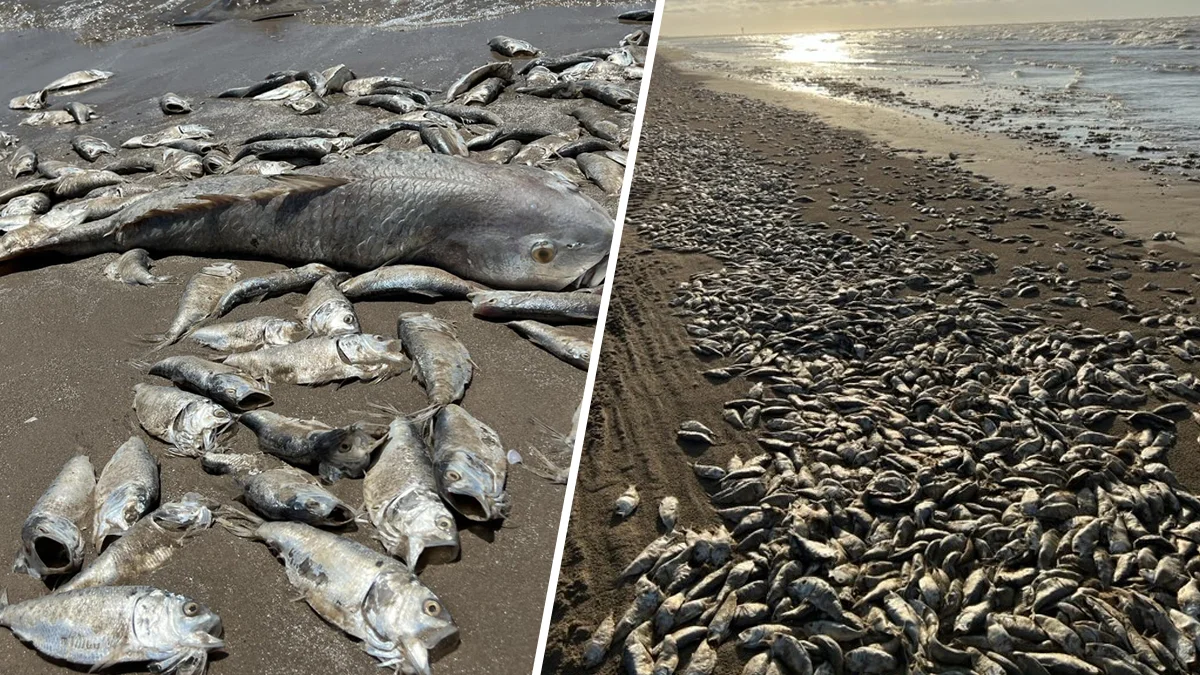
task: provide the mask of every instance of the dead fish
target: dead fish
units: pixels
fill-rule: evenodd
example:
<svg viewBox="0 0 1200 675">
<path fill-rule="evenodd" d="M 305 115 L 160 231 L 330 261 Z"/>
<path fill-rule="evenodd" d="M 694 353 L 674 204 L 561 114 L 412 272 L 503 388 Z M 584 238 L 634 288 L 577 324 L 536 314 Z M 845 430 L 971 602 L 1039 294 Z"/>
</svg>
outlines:
<svg viewBox="0 0 1200 675">
<path fill-rule="evenodd" d="M 231 430 L 236 420 L 228 411 L 206 398 L 170 387 L 156 386 L 139 383 L 134 386 L 135 394 L 133 406 L 142 427 L 152 436 L 172 446 L 166 451 L 168 455 L 180 457 L 198 457 L 207 452 L 215 450 L 222 437 Z"/>
<path fill-rule="evenodd" d="M 202 161 L 202 165 L 206 173 L 213 175 L 222 173 L 232 164 L 232 160 L 228 152 L 220 149 L 214 149 L 204 155 Z"/>
<path fill-rule="evenodd" d="M 535 56 L 541 52 L 529 42 L 501 35 L 492 38 L 488 41 L 488 45 L 491 50 L 506 57 L 530 57 Z"/>
<path fill-rule="evenodd" d="M 260 159 L 269 160 L 290 160 L 297 159 L 318 160 L 331 153 L 340 151 L 349 146 L 349 139 L 339 138 L 291 138 L 287 139 L 255 141 L 244 146 L 233 158 L 235 162 L 252 155 Z"/>
<path fill-rule="evenodd" d="M 320 485 L 316 477 L 300 469 L 285 465 L 256 473 L 236 476 L 236 481 L 243 491 L 243 501 L 256 512 L 269 520 L 283 520 L 301 522 L 316 526 L 333 527 L 341 526 L 352 522 L 356 515 L 352 509 Z"/>
<path fill-rule="evenodd" d="M 299 320 L 316 336 L 337 336 L 361 333 L 360 325 L 352 304 L 338 289 L 338 280 L 328 275 L 321 275 L 312 285 L 311 289 L 297 311 Z"/>
<path fill-rule="evenodd" d="M 602 296 L 596 293 L 584 292 L 507 291 L 480 291 L 469 294 L 474 316 L 482 318 L 503 321 L 528 319 L 548 323 L 594 323 L 598 319 Z"/>
<path fill-rule="evenodd" d="M 54 91 L 70 89 L 105 81 L 112 77 L 114 73 L 96 69 L 89 69 L 73 72 L 68 74 L 55 80 L 42 89 L 45 91 Z"/>
<path fill-rule="evenodd" d="M 462 279 L 439 268 L 416 265 L 392 265 L 378 268 L 345 281 L 338 288 L 350 301 L 368 298 L 400 296 L 415 296 L 429 298 L 466 298 L 470 293 L 487 289 L 480 284 Z"/>
<path fill-rule="evenodd" d="M 458 102 L 466 106 L 477 105 L 487 105 L 496 100 L 508 84 L 505 80 L 497 77 L 492 77 L 484 80 L 473 87 L 461 96 Z"/>
<path fill-rule="evenodd" d="M 397 94 L 390 95 L 380 94 L 370 94 L 353 100 L 356 105 L 373 107 L 397 114 L 403 114 L 419 110 L 422 106 L 419 102 L 408 96 Z"/>
<path fill-rule="evenodd" d="M 75 118 L 70 112 L 63 110 L 52 110 L 32 113 L 24 118 L 19 125 L 30 126 L 56 126 L 74 123 L 76 122 Z"/>
<path fill-rule="evenodd" d="M 380 88 L 389 87 L 400 87 L 417 90 L 421 89 L 414 83 L 395 76 L 374 76 L 370 77 L 353 79 L 343 83 L 342 92 L 349 96 L 366 96 Z"/>
<path fill-rule="evenodd" d="M 640 497 L 635 485 L 630 485 L 617 499 L 614 504 L 614 514 L 621 519 L 625 519 L 632 515 L 640 503 Z"/>
<path fill-rule="evenodd" d="M 440 409 L 434 419 L 433 430 L 433 461 L 439 480 L 439 490 L 446 501 L 459 513 L 471 520 L 482 521 L 507 518 L 510 508 L 510 497 L 504 489 L 507 475 L 507 457 L 497 433 L 456 404 L 450 404 Z"/>
<path fill-rule="evenodd" d="M 86 195 L 96 189 L 113 185 L 117 185 L 125 181 L 122 177 L 110 171 L 96 170 L 80 170 L 62 176 L 56 183 L 53 190 L 55 196 L 63 200 L 75 199 Z"/>
<path fill-rule="evenodd" d="M 302 324 L 293 320 L 264 316 L 240 321 L 214 324 L 195 329 L 187 336 L 189 340 L 218 351 L 233 352 L 242 352 L 294 343 L 309 337 L 310 333 Z"/>
<path fill-rule="evenodd" d="M 438 482 L 428 448 L 420 431 L 412 421 L 399 417 L 392 420 L 377 461 L 367 473 L 363 485 L 363 498 L 367 515 L 386 551 L 404 560 L 410 569 L 415 570 L 427 551 L 426 562 L 449 562 L 457 558 L 459 551 L 459 538 L 454 519 L 438 494 Z"/>
<path fill-rule="evenodd" d="M 642 29 L 640 29 L 623 37 L 620 43 L 623 46 L 648 46 L 650 37 L 648 32 Z"/>
<path fill-rule="evenodd" d="M 322 71 L 321 74 L 326 83 L 326 92 L 331 94 L 342 92 L 344 84 L 356 78 L 353 72 L 346 64 L 339 64 Z"/>
<path fill-rule="evenodd" d="M 104 275 L 109 279 L 131 285 L 139 285 L 152 286 L 170 281 L 172 277 L 154 275 L 149 268 L 153 262 L 145 249 L 133 249 L 122 254 L 118 259 L 107 265 L 104 269 Z"/>
<path fill-rule="evenodd" d="M 418 132 L 422 141 L 436 154 L 463 157 L 469 156 L 469 149 L 465 140 L 457 129 L 439 126 L 425 125 L 420 128 Z"/>
<path fill-rule="evenodd" d="M 306 291 L 323 277 L 331 277 L 339 281 L 344 277 L 334 269 L 319 263 L 312 263 L 301 267 L 279 270 L 260 277 L 255 277 L 239 281 L 221 296 L 212 314 L 213 318 L 224 316 L 238 305 L 288 293 Z"/>
<path fill-rule="evenodd" d="M 197 124 L 184 124 L 170 127 L 155 133 L 137 136 L 129 139 L 122 144 L 122 148 L 143 148 L 156 147 L 172 141 L 183 139 L 207 139 L 212 137 L 212 130 Z"/>
<path fill-rule="evenodd" d="M 298 99 L 286 101 L 284 105 L 300 115 L 312 115 L 319 114 L 325 111 L 329 108 L 329 104 L 320 96 L 315 93 L 312 93 Z"/>
<path fill-rule="evenodd" d="M 677 434 L 677 439 L 682 442 L 699 443 L 707 445 L 716 445 L 715 435 L 712 430 L 698 421 L 693 420 L 689 420 L 680 424 Z"/>
<path fill-rule="evenodd" d="M 121 537 L 144 515 L 158 506 L 160 491 L 158 462 L 150 453 L 145 441 L 135 436 L 120 446 L 104 468 L 95 485 L 93 527 L 93 547 L 100 552 L 111 541 Z"/>
<path fill-rule="evenodd" d="M 373 451 L 380 443 L 358 425 L 334 428 L 316 420 L 304 420 L 287 417 L 268 411 L 253 411 L 240 416 L 239 421 L 256 435 L 260 450 L 296 466 L 317 468 L 319 475 L 330 484 L 343 477 L 358 478 L 363 476 L 371 462 Z"/>
<path fill-rule="evenodd" d="M 473 376 L 474 364 L 466 348 L 458 339 L 452 325 L 428 313 L 418 312 L 405 312 L 398 317 L 397 332 L 404 349 L 411 360 L 413 374 L 426 391 L 430 410 L 461 401 Z"/>
<path fill-rule="evenodd" d="M 504 164 L 509 162 L 520 150 L 523 147 L 521 142 L 516 140 L 508 140 L 495 146 L 489 150 L 478 152 L 473 152 L 470 156 L 474 159 L 481 162 L 497 164 Z"/>
<path fill-rule="evenodd" d="M 164 358 L 148 368 L 148 374 L 168 379 L 182 389 L 201 395 L 228 409 L 242 411 L 271 405 L 273 401 L 267 387 L 226 364 L 212 362 L 196 356 L 182 355 Z"/>
<path fill-rule="evenodd" d="M 44 193 L 36 192 L 16 197 L 8 201 L 0 210 L 0 217 L 31 214 L 32 215 L 39 215 L 48 211 L 52 204 L 50 197 Z"/>
<path fill-rule="evenodd" d="M 234 263 L 223 262 L 206 266 L 191 278 L 184 289 L 175 317 L 165 333 L 158 335 L 148 336 L 146 339 L 154 343 L 157 349 L 173 344 L 210 316 L 219 300 L 237 281 L 241 275 L 241 271 Z"/>
<path fill-rule="evenodd" d="M 82 125 L 99 116 L 91 106 L 77 102 L 69 102 L 63 105 L 62 109 L 68 113 L 76 124 Z"/>
<path fill-rule="evenodd" d="M 214 512 L 219 503 L 195 493 L 186 493 L 180 500 L 164 504 L 145 517 L 138 520 L 78 575 L 55 591 L 58 593 L 99 586 L 113 586 L 129 583 L 162 567 L 177 550 L 192 536 L 211 527 L 215 519 Z"/>
<path fill-rule="evenodd" d="M 322 618 L 363 642 L 364 651 L 380 660 L 382 668 L 410 669 L 420 675 L 431 675 L 428 654 L 439 644 L 457 634 L 457 627 L 441 602 L 406 566 L 392 558 L 341 536 L 296 522 L 265 522 L 249 514 L 228 509 L 219 515 L 218 522 L 237 536 L 266 543 L 285 565 L 288 579 Z"/>
<path fill-rule="evenodd" d="M 606 193 L 612 195 L 620 194 L 624 183 L 625 167 L 606 156 L 594 153 L 582 153 L 575 158 L 586 176 Z"/>
<path fill-rule="evenodd" d="M 582 370 L 588 370 L 591 358 L 592 340 L 578 337 L 559 328 L 535 321 L 525 320 L 508 322 L 508 326 L 529 340 L 534 344 L 562 360 Z"/>
<path fill-rule="evenodd" d="M 174 93 L 169 92 L 160 97 L 158 102 L 160 108 L 164 114 L 171 115 L 177 115 L 189 113 L 193 110 L 190 102 Z"/>
<path fill-rule="evenodd" d="M 21 533 L 22 545 L 13 567 L 14 573 L 27 573 L 37 580 L 77 571 L 82 564 L 84 543 L 81 531 L 90 508 L 96 480 L 91 462 L 86 456 L 80 455 L 68 461 L 46 491 L 39 499 L 24 522 Z M 0 612 L 0 625 L 4 615 Z"/>
<path fill-rule="evenodd" d="M 17 136 L 0 130 L 0 149 L 14 146 L 19 144 L 20 140 Z"/>
<path fill-rule="evenodd" d="M 246 139 L 242 144 L 247 145 L 262 141 L 280 140 L 306 138 L 323 138 L 332 139 L 351 135 L 339 129 L 312 127 L 297 128 L 275 129 L 257 134 Z"/>
<path fill-rule="evenodd" d="M 667 533 L 674 531 L 678 516 L 679 501 L 675 496 L 666 496 L 660 502 L 658 512 L 659 519 Z"/>
<path fill-rule="evenodd" d="M 304 97 L 308 95 L 313 91 L 310 84 L 302 80 L 294 80 L 250 97 L 257 101 L 283 101 L 296 100 Z"/>
<path fill-rule="evenodd" d="M 7 166 L 7 170 L 10 176 L 15 178 L 24 175 L 33 173 L 37 170 L 38 158 L 36 151 L 27 146 L 22 146 L 17 148 L 9 159 Z"/>
<path fill-rule="evenodd" d="M 83 135 L 79 135 L 72 138 L 71 144 L 73 149 L 84 159 L 89 162 L 94 162 L 102 155 L 115 155 L 116 151 L 113 147 L 103 140 L 95 137 Z"/>
<path fill-rule="evenodd" d="M 230 175 L 249 175 L 269 177 L 289 174 L 297 168 L 287 161 L 266 161 L 247 158 L 227 168 L 224 173 Z"/>
<path fill-rule="evenodd" d="M 595 629 L 584 648 L 583 657 L 583 666 L 589 669 L 599 665 L 603 661 L 609 650 L 615 633 L 615 618 L 611 612 Z"/>
<path fill-rule="evenodd" d="M 581 106 L 571 111 L 571 115 L 579 120 L 580 124 L 594 137 L 621 145 L 627 144 L 632 130 L 631 124 L 622 124 L 614 115 L 619 115 L 627 119 L 629 117 L 621 113 L 614 113 L 598 106 Z"/>
<path fill-rule="evenodd" d="M 609 82 L 598 80 L 584 79 L 575 82 L 579 92 L 583 95 L 615 108 L 627 108 L 637 104 L 637 93 L 631 89 Z"/>
<path fill-rule="evenodd" d="M 475 68 L 462 76 L 447 88 L 445 95 L 445 101 L 450 102 L 456 99 L 484 80 L 495 77 L 507 82 L 512 82 L 514 73 L 512 63 L 507 61 L 497 61 Z"/>
<path fill-rule="evenodd" d="M 45 108 L 47 97 L 47 90 L 43 90 L 30 94 L 18 96 L 10 100 L 9 104 L 9 108 L 15 110 L 40 110 Z"/>
<path fill-rule="evenodd" d="M 565 145 L 559 148 L 556 154 L 562 158 L 569 158 L 573 159 L 584 153 L 595 152 L 606 152 L 614 149 L 616 145 L 609 141 L 591 136 L 587 136 Z M 581 171 L 578 174 L 583 175 Z"/>
<path fill-rule="evenodd" d="M 265 348 L 252 352 L 234 353 L 222 361 L 257 379 L 291 384 L 316 385 L 355 379 L 370 381 L 385 379 L 407 370 L 411 364 L 404 355 L 399 341 L 368 334 L 354 334 L 334 337 L 325 336 L 309 338 L 295 343 Z"/>
<path fill-rule="evenodd" d="M 223 648 L 221 620 L 214 612 L 187 597 L 146 586 L 117 586 L 84 589 L 56 593 L 14 604 L 9 603 L 6 592 L 0 594 L 0 626 L 8 627 L 17 637 L 47 657 L 96 669 L 122 663 L 150 662 L 155 672 L 203 675 L 206 669 L 208 651 Z"/>
</svg>

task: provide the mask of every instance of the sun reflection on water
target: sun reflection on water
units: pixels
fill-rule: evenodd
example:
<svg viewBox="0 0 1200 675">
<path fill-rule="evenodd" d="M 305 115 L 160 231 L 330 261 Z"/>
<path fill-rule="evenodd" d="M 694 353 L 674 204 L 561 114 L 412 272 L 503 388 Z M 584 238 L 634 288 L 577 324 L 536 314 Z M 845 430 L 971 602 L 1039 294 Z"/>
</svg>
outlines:
<svg viewBox="0 0 1200 675">
<path fill-rule="evenodd" d="M 795 35 L 782 39 L 779 45 L 785 50 L 778 55 L 779 59 L 795 63 L 807 64 L 828 63 L 852 63 L 857 61 L 851 53 L 849 45 L 840 33 L 817 33 Z"/>
</svg>

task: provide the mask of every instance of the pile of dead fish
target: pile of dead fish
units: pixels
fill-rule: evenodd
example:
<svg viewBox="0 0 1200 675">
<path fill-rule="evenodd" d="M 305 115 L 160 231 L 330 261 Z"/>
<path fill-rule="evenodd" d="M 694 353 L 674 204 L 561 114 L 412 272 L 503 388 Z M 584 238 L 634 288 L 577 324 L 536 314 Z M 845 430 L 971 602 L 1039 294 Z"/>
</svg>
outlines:
<svg viewBox="0 0 1200 675">
<path fill-rule="evenodd" d="M 676 527 L 674 502 L 660 506 L 665 533 L 630 561 L 622 576 L 635 596 L 628 608 L 597 626 L 582 658 L 588 668 L 618 656 L 630 674 L 711 674 L 721 658 L 737 654 L 745 674 L 937 672 L 1078 675 L 1196 672 L 1200 630 L 1200 500 L 1182 486 L 1164 461 L 1192 404 L 1200 401 L 1200 382 L 1170 357 L 1198 355 L 1200 327 L 1193 314 L 1148 314 L 1132 331 L 1103 331 L 1053 320 L 1048 310 L 1012 307 L 1000 298 L 1013 295 L 974 282 L 994 261 L 980 252 L 935 251 L 934 237 L 916 235 L 882 222 L 868 234 L 803 220 L 805 201 L 784 163 L 769 164 L 730 140 L 664 126 L 648 129 L 632 191 L 655 197 L 630 211 L 630 222 L 653 246 L 712 254 L 726 265 L 682 284 L 672 305 L 684 317 L 695 354 L 711 362 L 706 378 L 745 386 L 723 409 L 726 431 L 680 419 L 681 446 L 722 445 L 735 453 L 727 466 L 693 465 L 725 527 L 699 532 Z M 1082 222 L 1100 257 L 1122 246 L 1110 223 Z M 638 504 L 635 487 L 617 499 L 617 514 L 628 514 Z M 757 105 L 722 97 L 752 120 Z M 1031 273 L 1018 284 L 1051 284 Z"/>
<path fill-rule="evenodd" d="M 459 522 L 503 521 L 512 506 L 505 488 L 510 458 L 496 432 L 461 406 L 477 366 L 451 324 L 427 311 L 400 314 L 394 336 L 362 334 L 354 303 L 376 299 L 468 300 L 481 320 L 501 322 L 568 364 L 587 369 L 592 341 L 562 326 L 595 324 L 614 223 L 609 213 L 577 187 L 589 177 L 609 195 L 620 190 L 636 95 L 621 82 L 639 79 L 647 36 L 638 30 L 622 46 L 553 58 L 518 40 L 499 36 L 488 44 L 500 55 L 532 58 L 518 71 L 507 59 L 474 69 L 440 93 L 396 77 L 355 78 L 348 68 L 271 74 L 264 82 L 220 95 L 286 102 L 300 114 L 314 114 L 342 99 L 397 115 L 381 127 L 358 132 L 313 128 L 273 130 L 249 137 L 235 151 L 199 124 L 181 124 L 126 140 L 119 150 L 97 137 L 75 136 L 71 147 L 89 164 L 110 157 L 99 169 L 48 159 L 6 134 L 0 137 L 12 177 L 39 176 L 0 192 L 0 259 L 53 251 L 75 256 L 122 252 L 103 272 L 113 281 L 148 287 L 172 281 L 153 271 L 153 252 L 261 257 L 299 265 L 250 279 L 232 262 L 210 263 L 186 281 L 177 312 L 159 335 L 143 336 L 152 349 L 140 367 L 155 379 L 135 386 L 132 405 L 143 432 L 166 445 L 165 456 L 199 461 L 205 471 L 235 480 L 248 511 L 191 492 L 169 501 L 159 494 L 158 460 L 138 435 L 123 444 L 97 477 L 86 455 L 70 460 L 25 520 L 16 568 L 55 587 L 50 595 L 13 604 L 0 597 L 0 623 L 47 656 L 87 666 L 149 661 L 156 670 L 203 673 L 211 650 L 223 647 L 221 619 L 191 598 L 133 584 L 162 565 L 195 534 L 218 523 L 235 535 L 267 544 L 285 563 L 288 579 L 321 617 L 355 638 L 383 667 L 430 674 L 429 652 L 459 631 L 448 610 L 416 575 L 425 565 L 454 561 L 459 555 Z M 359 423 L 337 426 L 269 411 L 273 387 L 377 381 L 410 372 L 429 398 L 425 409 L 402 412 L 387 404 Z M 566 133 L 502 119 L 487 108 L 499 98 L 532 97 L 583 99 L 571 111 L 580 127 Z M 233 308 L 290 293 L 306 294 L 295 316 L 221 320 Z M 41 108 L 51 90 L 102 82 L 112 74 L 87 70 L 12 102 L 14 108 Z M 360 514 L 324 487 L 341 479 L 361 480 L 364 512 Z M 230 453 L 226 440 L 241 426 L 255 434 L 260 453 Z M 338 534 L 356 522 L 372 529 L 380 551 Z M 188 114 L 191 103 L 171 93 L 159 102 L 164 114 Z M 210 353 L 159 357 L 158 350 L 178 343 Z M 135 620 L 156 629 L 111 635 L 108 627 Z M 84 530 L 91 527 L 94 557 L 86 566 Z M 26 124 L 64 123 L 35 115 Z M 79 617 L 106 616 L 104 625 Z"/>
</svg>

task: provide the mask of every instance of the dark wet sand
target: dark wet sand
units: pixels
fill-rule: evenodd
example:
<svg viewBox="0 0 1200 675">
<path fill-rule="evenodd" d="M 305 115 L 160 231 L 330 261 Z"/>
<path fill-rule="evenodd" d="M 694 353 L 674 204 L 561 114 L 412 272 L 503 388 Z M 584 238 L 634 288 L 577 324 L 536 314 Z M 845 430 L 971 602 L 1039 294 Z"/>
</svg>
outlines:
<svg viewBox="0 0 1200 675">
<path fill-rule="evenodd" d="M 624 673 L 621 645 L 615 645 L 602 667 L 586 672 L 579 661 L 592 630 L 611 612 L 618 620 L 633 601 L 632 582 L 618 583 L 619 572 L 663 530 L 657 520 L 658 501 L 671 494 L 680 499 L 679 527 L 699 530 L 721 524 L 688 463 L 724 465 L 736 449 L 744 457 L 758 452 L 754 432 L 738 432 L 721 420 L 722 405 L 745 390 L 708 382 L 700 373 L 723 362 L 702 360 L 690 351 L 684 323 L 669 305 L 677 284 L 723 263 L 705 255 L 656 249 L 637 233 L 645 215 L 680 197 L 678 189 L 653 173 L 657 129 L 685 128 L 700 134 L 721 134 L 756 152 L 764 163 L 793 168 L 797 187 L 814 199 L 804 214 L 804 222 L 824 221 L 866 234 L 844 210 L 830 210 L 836 199 L 825 189 L 851 194 L 858 178 L 897 197 L 871 206 L 875 213 L 911 222 L 913 231 L 933 232 L 937 223 L 914 220 L 914 197 L 921 188 L 939 195 L 947 190 L 928 174 L 926 160 L 915 160 L 867 137 L 746 95 L 717 98 L 705 90 L 705 79 L 679 74 L 659 53 L 648 103 L 617 267 L 548 638 L 543 673 Z M 1069 244 L 1070 224 L 1036 219 L 1011 214 L 1000 233 L 1011 238 L 1027 235 L 1043 242 L 1022 254 L 1017 243 L 992 243 L 963 232 L 942 244 L 947 252 L 976 248 L 995 255 L 998 274 L 978 276 L 978 285 L 1002 286 L 1013 265 L 1031 261 L 1083 268 L 1082 252 L 1054 253 L 1054 244 Z M 1124 282 L 1131 300 L 1144 312 L 1163 311 L 1165 292 L 1138 292 L 1144 282 L 1195 289 L 1197 281 L 1190 277 L 1200 259 L 1186 250 L 1147 242 L 1147 248 L 1164 251 L 1165 257 L 1192 262 L 1192 269 L 1151 275 L 1128 263 L 1134 277 Z M 1200 490 L 1200 448 L 1197 423 L 1191 420 L 1179 423 L 1179 441 L 1170 454 L 1170 466 L 1188 490 Z M 696 456 L 674 443 L 677 423 L 695 418 L 715 430 L 721 443 Z M 1102 330 L 1129 330 L 1139 337 L 1148 332 L 1109 311 L 1059 308 L 1062 322 L 1079 321 Z M 631 483 L 638 486 L 642 504 L 628 520 L 619 523 L 612 515 L 613 502 Z M 737 675 L 745 663 L 730 640 L 720 647 L 717 675 Z M 954 198 L 935 202 L 942 211 L 982 204 Z M 773 114 L 749 124 L 745 111 L 766 106 Z M 1104 285 L 1083 285 L 1091 301 L 1103 298 Z M 1196 365 L 1171 361 L 1174 367 L 1196 371 Z M 1117 423 L 1109 433 L 1123 435 L 1127 428 Z M 1008 204 L 1016 210 L 1026 204 L 1019 199 Z"/>
<path fill-rule="evenodd" d="M 130 136 L 182 122 L 209 124 L 220 138 L 236 139 L 271 126 L 338 126 L 358 133 L 388 114 L 355 106 L 339 106 L 318 117 L 297 117 L 275 104 L 205 99 L 220 89 L 252 81 L 275 69 L 349 64 L 362 76 L 386 71 L 438 86 L 489 58 L 485 40 L 501 32 L 540 42 L 550 53 L 613 44 L 632 29 L 613 20 L 613 8 L 550 9 L 494 21 L 406 33 L 342 27 L 315 27 L 296 22 L 238 23 L 90 48 L 44 32 L 0 33 L 0 62 L 6 63 L 0 97 L 34 89 L 71 70 L 96 66 L 118 72 L 109 84 L 76 97 L 97 106 L 105 117 L 87 126 L 33 130 L 15 125 L 22 113 L 0 110 L 1 125 L 52 157 L 83 164 L 68 148 L 73 133 L 97 134 L 116 145 Z M 16 554 L 22 520 L 68 458 L 85 451 L 98 472 L 136 425 L 131 408 L 133 384 L 156 381 L 128 364 L 147 355 L 134 336 L 162 331 L 174 315 L 182 284 L 137 289 L 106 280 L 101 271 L 115 253 L 70 263 L 23 270 L 20 265 L 0 270 L 0 388 L 0 538 L 9 542 L 2 555 Z M 514 511 L 502 528 L 473 527 L 462 531 L 462 559 L 423 571 L 420 578 L 438 594 L 459 624 L 461 645 L 433 665 L 438 675 L 481 673 L 524 675 L 531 671 L 565 490 L 514 466 L 507 480 Z M 162 569 L 139 582 L 188 595 L 208 604 L 223 617 L 228 647 L 209 667 L 213 675 L 349 674 L 378 672 L 375 660 L 300 602 L 268 548 L 215 529 L 194 539 Z M 365 331 L 395 336 L 395 318 L 401 311 L 424 310 L 457 323 L 459 335 L 480 367 L 463 405 L 496 430 L 509 450 L 556 449 L 555 441 L 535 419 L 566 433 L 587 375 L 544 352 L 503 326 L 473 319 L 468 302 L 414 303 L 364 301 L 356 305 Z M 370 401 L 414 411 L 425 406 L 424 391 L 406 375 L 383 383 L 314 388 L 276 385 L 274 412 L 342 424 L 362 419 Z M 152 451 L 161 458 L 164 500 L 192 490 L 228 501 L 237 495 L 230 479 L 205 475 L 194 460 L 164 458 L 162 444 L 151 440 Z M 44 675 L 65 672 L 0 630 L 0 672 Z M 236 309 L 229 320 L 261 315 L 292 317 L 303 296 L 292 295 Z M 201 104 L 194 115 L 164 119 L 153 101 L 169 89 Z M 47 592 L 40 582 L 4 570 L 0 582 L 15 602 Z M 161 260 L 158 270 L 184 281 L 208 261 L 179 255 Z M 333 489 L 355 508 L 361 504 L 361 481 L 341 481 Z M 260 261 L 237 261 L 247 277 L 281 267 Z M 232 441 L 233 451 L 254 451 L 255 437 L 244 428 Z M 370 543 L 369 527 L 349 536 Z M 4 175 L 0 189 L 13 183 Z"/>
</svg>

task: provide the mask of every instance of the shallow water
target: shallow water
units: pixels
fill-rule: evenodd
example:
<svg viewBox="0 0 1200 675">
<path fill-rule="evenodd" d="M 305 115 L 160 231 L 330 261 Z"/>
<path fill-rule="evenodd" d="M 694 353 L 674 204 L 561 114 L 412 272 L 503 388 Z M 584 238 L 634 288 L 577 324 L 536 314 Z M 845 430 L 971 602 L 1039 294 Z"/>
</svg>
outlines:
<svg viewBox="0 0 1200 675">
<path fill-rule="evenodd" d="M 931 115 L 935 113 L 975 127 L 1126 158 L 1135 157 L 1194 167 L 1200 143 L 1200 18 L 1170 19 L 885 30 L 813 34 L 734 36 L 678 39 L 664 41 L 694 53 L 711 67 L 731 68 L 781 86 L 846 97 L 872 99 Z"/>
</svg>

